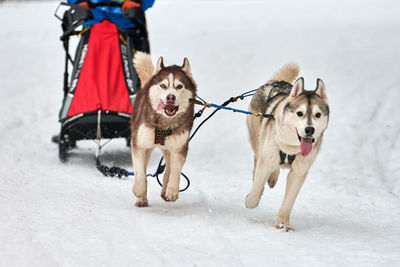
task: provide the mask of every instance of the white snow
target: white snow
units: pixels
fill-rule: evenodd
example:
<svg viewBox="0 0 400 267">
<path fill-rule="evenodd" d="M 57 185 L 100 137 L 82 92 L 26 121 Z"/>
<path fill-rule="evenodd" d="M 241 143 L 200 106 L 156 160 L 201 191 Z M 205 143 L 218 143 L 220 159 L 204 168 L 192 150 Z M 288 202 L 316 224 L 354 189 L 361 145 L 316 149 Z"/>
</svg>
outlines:
<svg viewBox="0 0 400 267">
<path fill-rule="evenodd" d="M 59 37 L 61 33 L 60 23 L 52 16 L 58 2 L 7 2 L 0 4 L 0 164 L 0 266 L 324 266 L 400 266 L 400 151 L 400 113 L 399 109 L 400 59 L 400 3 L 394 0 L 338 1 L 158 1 L 148 13 L 148 18 L 153 58 L 163 55 L 167 64 L 181 63 L 184 57 L 189 58 L 200 95 L 211 102 L 221 103 L 230 97 L 261 86 L 283 64 L 292 61 L 299 63 L 308 89 L 314 89 L 316 78 L 322 78 L 326 84 L 331 110 L 331 117 L 322 150 L 312 168 L 296 202 L 291 218 L 296 231 L 288 234 L 272 228 L 283 197 L 286 171 L 282 173 L 275 189 L 266 189 L 259 208 L 248 211 L 244 206 L 244 199 L 250 188 L 253 159 L 243 114 L 221 111 L 203 127 L 192 142 L 184 171 L 190 177 L 192 184 L 176 203 L 166 203 L 160 197 L 160 188 L 154 179 L 148 179 L 150 208 L 136 209 L 131 189 L 134 179 L 121 180 L 102 177 L 95 168 L 93 159 L 95 144 L 91 142 L 80 143 L 67 164 L 59 163 L 57 146 L 50 141 L 51 136 L 59 131 L 57 116 L 61 104 L 64 55 Z M 116 140 L 103 150 L 103 160 L 131 169 L 130 153 L 123 140 Z M 153 172 L 161 155 L 158 151 L 153 156 L 148 169 Z M 245 109 L 249 103 L 247 99 L 231 106 Z"/>
</svg>

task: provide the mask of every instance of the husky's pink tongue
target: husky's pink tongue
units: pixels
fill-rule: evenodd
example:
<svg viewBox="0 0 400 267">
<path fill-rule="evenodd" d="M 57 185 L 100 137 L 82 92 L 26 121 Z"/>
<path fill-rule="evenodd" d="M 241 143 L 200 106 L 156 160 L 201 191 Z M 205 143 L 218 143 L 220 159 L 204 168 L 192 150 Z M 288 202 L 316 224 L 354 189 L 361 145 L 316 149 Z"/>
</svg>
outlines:
<svg viewBox="0 0 400 267">
<path fill-rule="evenodd" d="M 308 156 L 312 149 L 312 138 L 301 138 L 301 142 L 300 147 L 302 157 L 303 156 Z"/>
<path fill-rule="evenodd" d="M 158 105 L 157 110 L 157 111 L 163 109 L 165 109 L 167 105 L 161 100 L 160 101 Z"/>
</svg>

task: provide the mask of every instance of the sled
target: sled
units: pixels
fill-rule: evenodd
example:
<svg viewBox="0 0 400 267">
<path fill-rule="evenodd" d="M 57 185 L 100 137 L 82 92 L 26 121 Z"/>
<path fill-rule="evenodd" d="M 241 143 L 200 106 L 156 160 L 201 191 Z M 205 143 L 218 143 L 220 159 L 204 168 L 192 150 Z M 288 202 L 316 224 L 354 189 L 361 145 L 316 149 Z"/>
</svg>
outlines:
<svg viewBox="0 0 400 267">
<path fill-rule="evenodd" d="M 60 38 L 63 43 L 65 51 L 64 94 L 59 114 L 59 121 L 62 125 L 58 136 L 53 137 L 53 141 L 57 142 L 59 147 L 59 157 L 61 161 L 66 161 L 68 157 L 68 151 L 75 147 L 77 141 L 82 140 L 125 138 L 129 146 L 130 130 L 130 117 L 135 96 L 140 87 L 140 81 L 133 65 L 133 58 L 136 51 L 150 52 L 144 16 L 144 12 L 130 12 L 126 14 L 130 20 L 135 22 L 136 28 L 124 29 L 109 20 L 104 20 L 93 25 L 84 26 L 92 17 L 91 12 L 82 6 L 64 3 L 60 3 L 67 8 L 62 17 L 57 16 L 62 22 L 63 34 Z M 78 36 L 79 41 L 73 60 L 69 53 L 69 42 L 71 36 Z M 121 7 L 121 3 L 111 2 L 92 3 L 92 7 L 105 6 Z M 71 77 L 68 69 L 72 66 Z"/>
</svg>

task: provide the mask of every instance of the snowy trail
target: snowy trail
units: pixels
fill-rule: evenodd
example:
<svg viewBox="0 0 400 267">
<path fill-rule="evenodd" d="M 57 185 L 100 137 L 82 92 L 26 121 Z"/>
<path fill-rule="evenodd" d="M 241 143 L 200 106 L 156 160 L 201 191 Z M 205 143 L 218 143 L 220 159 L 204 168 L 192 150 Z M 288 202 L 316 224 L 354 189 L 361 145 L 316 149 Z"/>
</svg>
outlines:
<svg viewBox="0 0 400 267">
<path fill-rule="evenodd" d="M 67 164 L 59 163 L 56 147 L 49 138 L 59 130 L 57 116 L 62 96 L 63 54 L 58 21 L 52 16 L 58 2 L 7 2 L 0 5 L 0 148 L 0 266 L 284 266 L 396 266 L 400 264 L 400 208 L 400 151 L 399 69 L 400 53 L 399 18 L 400 4 L 395 1 L 309 1 L 277 3 L 258 1 L 158 1 L 148 15 L 153 58 L 163 55 L 167 64 L 180 63 L 185 56 L 189 58 L 200 95 L 211 102 L 220 103 L 230 97 L 261 86 L 281 65 L 291 61 L 299 62 L 308 89 L 314 89 L 316 78 L 322 78 L 327 86 L 331 115 L 322 150 L 311 170 L 293 209 L 291 220 L 297 231 L 292 233 L 283 233 L 272 228 L 283 197 L 286 172 L 282 172 L 276 188 L 265 192 L 259 207 L 254 210 L 245 210 L 244 199 L 251 185 L 252 155 L 248 142 L 244 116 L 221 111 L 201 129 L 192 142 L 184 172 L 190 177 L 192 184 L 176 203 L 166 203 L 159 197 L 160 189 L 155 180 L 149 180 L 149 209 L 135 209 L 131 188 L 134 181 L 104 178 L 95 169 L 93 159 L 95 147 L 91 142 L 81 143 Z M 123 140 L 116 140 L 104 150 L 103 159 L 131 169 L 129 151 Z M 155 169 L 160 153 L 156 152 L 151 159 L 149 170 Z M 239 108 L 247 108 L 248 100 L 232 105 Z"/>
</svg>

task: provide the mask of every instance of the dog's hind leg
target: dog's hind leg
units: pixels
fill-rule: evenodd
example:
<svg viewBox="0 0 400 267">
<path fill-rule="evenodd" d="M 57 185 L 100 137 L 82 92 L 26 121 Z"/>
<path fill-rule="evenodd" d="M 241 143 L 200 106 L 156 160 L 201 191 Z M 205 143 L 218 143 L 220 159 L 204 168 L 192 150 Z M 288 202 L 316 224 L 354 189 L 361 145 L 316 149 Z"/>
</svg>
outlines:
<svg viewBox="0 0 400 267">
<path fill-rule="evenodd" d="M 132 158 L 135 177 L 133 189 L 132 191 L 137 198 L 135 205 L 138 207 L 148 207 L 147 192 L 147 183 L 146 174 L 147 166 L 151 153 L 151 149 L 147 150 L 138 148 L 133 150 L 132 151 Z"/>
<path fill-rule="evenodd" d="M 163 183 L 161 193 L 161 198 L 165 200 L 165 201 L 169 201 L 168 200 L 165 195 L 167 186 L 169 181 L 171 168 L 171 156 L 169 151 L 167 150 L 163 150 L 163 155 L 165 162 L 166 169 L 163 177 Z"/>
<path fill-rule="evenodd" d="M 276 184 L 277 181 L 280 173 L 280 169 L 278 167 L 270 176 L 268 179 L 268 184 L 270 188 L 273 188 Z"/>
</svg>

